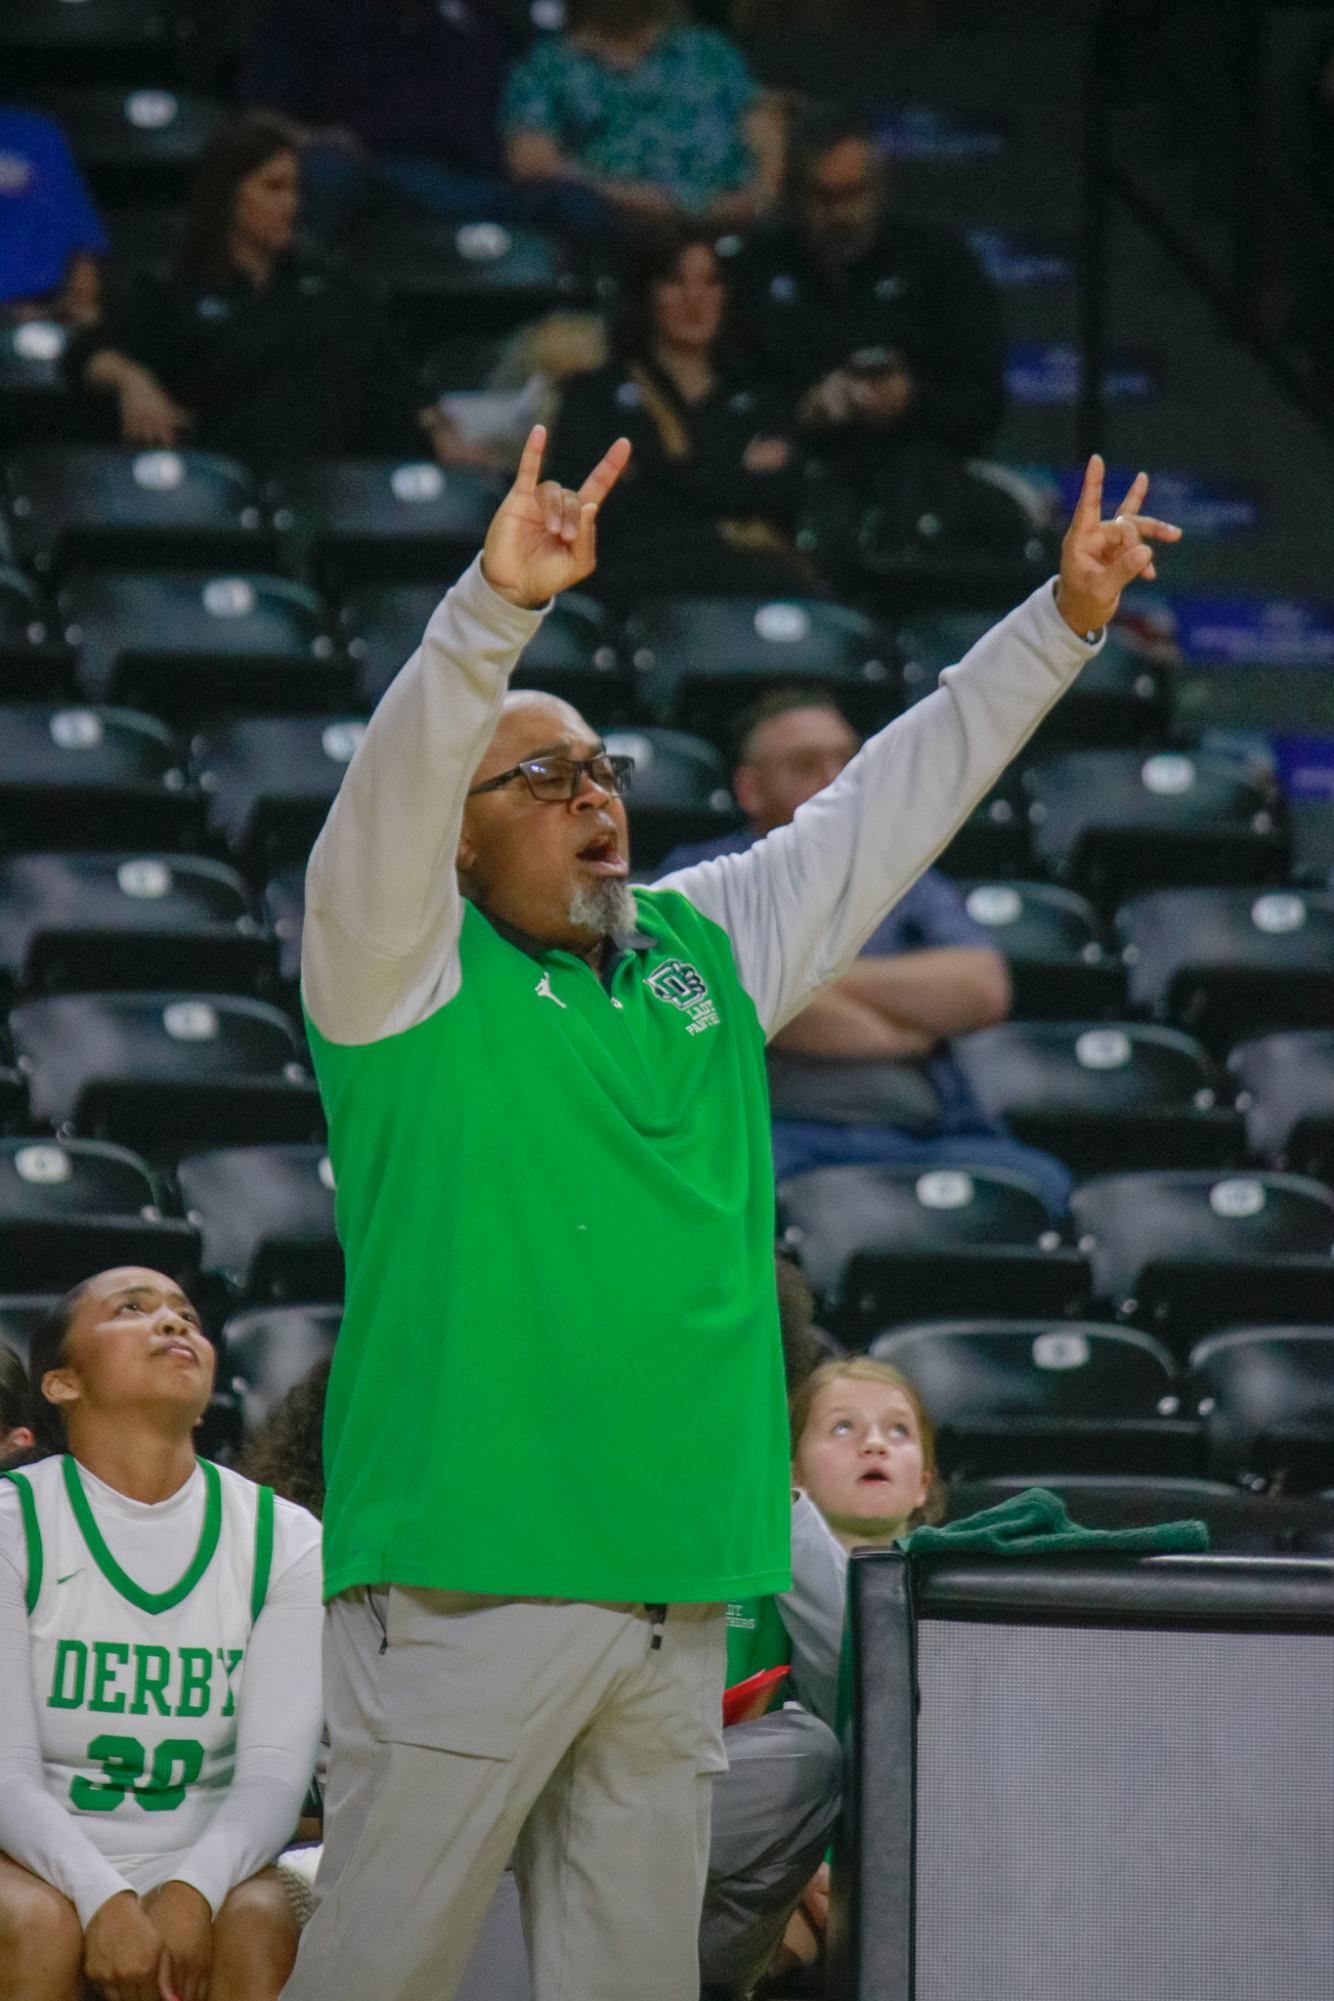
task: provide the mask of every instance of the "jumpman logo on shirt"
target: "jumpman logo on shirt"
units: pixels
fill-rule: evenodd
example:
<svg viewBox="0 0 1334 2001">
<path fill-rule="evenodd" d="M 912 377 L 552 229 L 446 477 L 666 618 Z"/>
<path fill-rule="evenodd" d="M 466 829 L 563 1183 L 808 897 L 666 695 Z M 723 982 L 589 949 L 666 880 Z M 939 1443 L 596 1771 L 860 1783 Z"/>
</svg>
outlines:
<svg viewBox="0 0 1334 2001">
<path fill-rule="evenodd" d="M 556 995 L 550 984 L 549 975 L 544 974 L 536 986 L 535 991 L 538 996 L 552 1001 L 558 1008 L 565 1009 L 567 1004 Z"/>
</svg>

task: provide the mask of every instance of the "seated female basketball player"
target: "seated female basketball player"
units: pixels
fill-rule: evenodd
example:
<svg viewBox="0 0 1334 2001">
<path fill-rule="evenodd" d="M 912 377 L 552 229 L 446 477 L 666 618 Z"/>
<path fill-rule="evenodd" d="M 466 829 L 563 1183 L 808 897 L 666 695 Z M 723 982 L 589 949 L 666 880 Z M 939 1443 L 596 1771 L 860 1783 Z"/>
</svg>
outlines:
<svg viewBox="0 0 1334 2001">
<path fill-rule="evenodd" d="M 42 1457 L 0 1480 L 0 2001 L 78 2001 L 88 1988 L 112 2001 L 274 2001 L 291 1969 L 298 1936 L 272 1862 L 295 1826 L 313 1766 L 320 1725 L 320 1558 L 318 1525 L 305 1511 L 194 1455 L 193 1435 L 213 1388 L 214 1354 L 194 1309 L 171 1279 L 142 1268 L 105 1271 L 78 1288 L 34 1335 L 31 1358 Z"/>
</svg>

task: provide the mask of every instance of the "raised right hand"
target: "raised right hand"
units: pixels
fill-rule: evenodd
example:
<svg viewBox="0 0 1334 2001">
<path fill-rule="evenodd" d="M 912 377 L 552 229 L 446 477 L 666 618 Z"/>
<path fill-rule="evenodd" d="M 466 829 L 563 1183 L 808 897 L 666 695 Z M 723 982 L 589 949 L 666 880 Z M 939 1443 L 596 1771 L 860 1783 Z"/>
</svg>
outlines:
<svg viewBox="0 0 1334 2001">
<path fill-rule="evenodd" d="M 86 1978 L 107 2001 L 173 2001 L 168 1962 L 162 1938 L 132 1891 L 124 1891 L 108 1899 L 95 1913 L 85 1930 L 83 1971 Z"/>
<path fill-rule="evenodd" d="M 143 448 L 173 448 L 192 426 L 191 414 L 180 407 L 147 371 L 136 369 L 121 385 L 119 395 L 122 436 L 126 443 Z"/>
<path fill-rule="evenodd" d="M 483 575 L 496 592 L 518 606 L 535 609 L 588 576 L 596 565 L 596 521 L 599 509 L 630 459 L 631 447 L 626 438 L 616 440 L 576 492 L 539 478 L 547 433 L 540 424 L 529 433 L 514 484 L 490 525 L 482 555 Z"/>
</svg>

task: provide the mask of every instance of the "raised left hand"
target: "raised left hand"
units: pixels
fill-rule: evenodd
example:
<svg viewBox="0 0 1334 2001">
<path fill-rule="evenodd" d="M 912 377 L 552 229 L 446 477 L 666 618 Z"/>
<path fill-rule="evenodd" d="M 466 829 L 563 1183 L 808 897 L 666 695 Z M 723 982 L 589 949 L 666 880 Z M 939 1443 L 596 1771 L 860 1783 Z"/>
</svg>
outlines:
<svg viewBox="0 0 1334 2001">
<path fill-rule="evenodd" d="M 630 459 L 630 441 L 618 438 L 576 492 L 539 477 L 547 436 L 544 426 L 536 425 L 527 439 L 514 484 L 490 525 L 482 555 L 483 575 L 498 594 L 519 606 L 535 610 L 559 592 L 573 587 L 594 571 L 596 563 L 596 520 L 599 511 Z"/>
<path fill-rule="evenodd" d="M 1181 528 L 1140 513 L 1149 488 L 1148 474 L 1138 473 L 1113 520 L 1102 519 L 1102 496 L 1105 470 L 1102 458 L 1095 453 L 1088 463 L 1081 494 L 1062 546 L 1060 573 L 1056 589 L 1056 603 L 1063 619 L 1081 637 L 1106 626 L 1115 615 L 1123 589 L 1133 581 L 1157 579 L 1152 544 L 1180 541 Z"/>
<path fill-rule="evenodd" d="M 163 1941 L 170 1965 L 170 1988 L 177 2001 L 208 2001 L 211 1973 L 213 1939 L 211 1908 L 201 1892 L 180 1880 L 169 1880 L 142 1897 L 143 1907 Z"/>
</svg>

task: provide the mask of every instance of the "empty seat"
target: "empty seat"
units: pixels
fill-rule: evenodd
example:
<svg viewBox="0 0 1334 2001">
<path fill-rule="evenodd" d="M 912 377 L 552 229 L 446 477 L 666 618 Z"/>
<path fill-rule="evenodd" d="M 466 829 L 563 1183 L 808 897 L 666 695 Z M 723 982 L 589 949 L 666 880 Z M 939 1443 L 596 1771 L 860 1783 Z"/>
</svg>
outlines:
<svg viewBox="0 0 1334 2001">
<path fill-rule="evenodd" d="M 1244 1131 L 1240 1114 L 1218 1100 L 1222 1081 L 1200 1045 L 1181 1032 L 1133 1023 L 1103 1023 L 1084 1021 L 1011 1021 L 957 1040 L 954 1053 L 985 1110 L 1027 1143 L 1054 1152 L 1079 1174 L 1119 1167 L 1227 1165 L 1244 1154 Z"/>
<path fill-rule="evenodd" d="M 168 855 L 36 854 L 0 859 L 0 984 L 48 991 L 153 984 L 246 992 L 271 982 L 276 966 L 276 945 L 257 922 L 245 883 L 229 867 L 209 860 Z"/>
<path fill-rule="evenodd" d="M 1258 1327 L 1221 1332 L 1200 1342 L 1191 1354 L 1188 1401 L 1203 1420 L 1211 1470 L 1220 1477 L 1277 1484 L 1282 1490 L 1319 1488 L 1328 1482 L 1334 1461 L 1334 1325 L 1322 1327 Z"/>
<path fill-rule="evenodd" d="M 142 1149 L 167 1155 L 203 1145 L 316 1140 L 324 1130 L 318 1095 L 301 1060 L 301 1049 L 289 1018 L 270 1005 L 241 997 L 178 992 L 67 994 L 23 1003 L 10 1013 L 14 1045 L 29 1074 L 33 1114 L 63 1134 L 133 1140 Z"/>
<path fill-rule="evenodd" d="M 9 459 L 4 483 L 17 551 L 43 575 L 82 561 L 138 565 L 236 564 L 259 568 L 273 547 L 250 473 L 232 460 L 193 450 L 130 451 L 115 445 L 58 444 L 25 448 Z"/>
<path fill-rule="evenodd" d="M 1013 1012 L 1020 1017 L 1101 1015 L 1121 1012 L 1125 999 L 1125 978 L 1117 955 L 1108 947 L 1100 920 L 1091 903 L 1073 891 L 1038 882 L 990 881 L 965 886 L 965 901 L 969 916 L 988 931 L 997 951 L 1007 960 L 1013 988 Z"/>
<path fill-rule="evenodd" d="M 1039 741 L 1045 744 L 1062 741 L 1091 746 L 1147 746 L 1161 741 L 1168 725 L 1168 694 L 1164 669 L 1152 660 L 1127 636 L 1113 631 L 1100 652 L 1087 663 L 1042 724 Z M 960 659 L 996 623 L 992 615 L 916 614 L 901 625 L 897 633 L 906 698 L 913 701 L 935 686 L 941 670 Z"/>
<path fill-rule="evenodd" d="M 390 458 L 332 457 L 286 465 L 276 477 L 281 496 L 274 521 L 293 546 L 303 571 L 316 575 L 322 583 L 340 586 L 356 580 L 414 579 L 433 584 L 439 596 L 448 582 L 462 573 L 480 550 L 503 490 L 496 480 L 466 467 L 444 469 L 431 460 L 402 462 Z"/>
<path fill-rule="evenodd" d="M 44 438 L 57 439 L 72 435 L 85 412 L 82 400 L 72 394 L 63 361 L 69 338 L 64 327 L 53 321 L 23 321 L 0 328 L 0 443 L 6 450 Z"/>
<path fill-rule="evenodd" d="M 0 47 L 15 72 L 27 76 L 43 74 L 67 78 L 72 64 L 93 64 L 97 73 L 162 65 L 174 52 L 176 28 L 175 9 L 163 0 L 80 0 L 80 4 L 69 4 L 67 0 L 6 0 L 0 11 Z"/>
<path fill-rule="evenodd" d="M 822 1317 L 837 1337 L 856 1345 L 894 1323 L 919 1316 L 996 1311 L 1062 1316 L 1078 1311 L 1088 1299 L 1089 1273 L 1082 1256 L 1062 1245 L 1039 1193 L 1022 1176 L 997 1170 L 921 1169 L 890 1164 L 824 1167 L 785 1180 L 778 1188 L 779 1229 L 786 1247 L 798 1258 L 823 1307 Z"/>
<path fill-rule="evenodd" d="M 206 98 L 157 86 L 140 85 L 128 88 L 80 88 L 44 94 L 43 106 L 57 119 L 73 144 L 80 164 L 100 200 L 174 201 L 184 193 L 186 180 L 201 150 L 221 127 L 228 115 L 225 107 Z"/>
<path fill-rule="evenodd" d="M 682 597 L 663 598 L 638 609 L 627 627 L 632 661 L 649 709 L 660 722 L 678 724 L 725 740 L 737 709 L 772 685 L 792 682 L 826 686 L 864 729 L 886 722 L 899 706 L 891 643 L 884 630 L 858 610 L 817 600 L 764 601 L 751 597 Z"/>
<path fill-rule="evenodd" d="M 1176 1475 L 1193 1473 L 1200 1464 L 1200 1426 L 1181 1412 L 1171 1353 L 1143 1333 L 1082 1322 L 974 1320 L 932 1323 L 892 1330 L 872 1343 L 871 1354 L 902 1371 L 919 1393 L 935 1427 L 943 1470 L 964 1477 L 1036 1469 Z"/>
<path fill-rule="evenodd" d="M 1238 1085 L 1252 1151 L 1276 1167 L 1334 1182 L 1334 1029 L 1312 1030 L 1271 1035 L 1243 1044 L 1232 1053 L 1228 1066 Z"/>
<path fill-rule="evenodd" d="M 41 697 L 70 696 L 74 687 L 75 655 L 64 639 L 54 612 L 33 581 L 18 569 L 0 567 L 0 695 L 28 701 Z"/>
<path fill-rule="evenodd" d="M 333 1305 L 310 1305 L 252 1311 L 235 1316 L 226 1323 L 223 1335 L 225 1367 L 232 1392 L 238 1397 L 246 1430 L 252 1432 L 268 1413 L 318 1363 L 327 1361 L 332 1355 L 341 1318 L 341 1308 Z"/>
<path fill-rule="evenodd" d="M 1279 796 L 1271 781 L 1222 756 L 1200 752 L 1160 752 L 1146 757 L 1134 751 L 1104 750 L 1053 754 L 1032 765 L 1025 774 L 1037 851 L 1053 875 L 1104 901 L 1118 901 L 1143 888 L 1171 884 L 1268 883 L 1281 879 L 1289 856 Z"/>
<path fill-rule="evenodd" d="M 184 720 L 240 709 L 325 710 L 344 705 L 351 696 L 352 670 L 336 646 L 323 605 L 315 593 L 286 579 L 255 574 L 223 576 L 205 572 L 83 571 L 71 577 L 59 595 L 68 638 L 81 649 L 80 679 L 85 691 Z"/>
<path fill-rule="evenodd" d="M 487 219 L 452 225 L 442 220 L 377 219 L 353 244 L 351 254 L 360 279 L 380 298 L 409 333 L 434 343 L 460 334 L 478 338 L 505 332 L 539 313 L 579 300 L 585 290 L 572 268 L 567 248 L 556 238 L 534 229 L 508 227 Z"/>
<path fill-rule="evenodd" d="M 193 840 L 202 820 L 202 800 L 183 772 L 172 732 L 157 719 L 124 709 L 23 704 L 0 708 L 0 852 L 44 847 L 171 848 Z"/>
<path fill-rule="evenodd" d="M 194 744 L 194 761 L 207 794 L 211 827 L 256 874 L 305 859 L 366 728 L 360 719 L 245 718 L 208 731 Z"/>
<path fill-rule="evenodd" d="M 961 878 L 1025 878 L 1037 872 L 1021 770 L 1012 765 L 964 822 L 938 860 L 942 871 Z"/>
<path fill-rule="evenodd" d="M 1292 889 L 1214 889 L 1162 891 L 1133 899 L 1117 913 L 1117 927 L 1125 947 L 1133 1001 L 1159 1018 L 1175 1020 L 1219 1050 L 1246 1035 L 1277 1027 L 1322 1026 L 1334 1020 L 1334 894 Z"/>
<path fill-rule="evenodd" d="M 540 688 L 563 697 L 604 722 L 627 721 L 632 694 L 621 663 L 616 624 L 598 601 L 575 592 L 560 595 L 523 651 L 510 685 Z M 399 669 L 415 650 L 443 592 L 439 583 L 363 585 L 346 594 L 343 611 L 348 653 L 358 665 L 360 696 L 369 706 L 378 701 Z"/>
<path fill-rule="evenodd" d="M 202 1233 L 204 1269 L 221 1275 L 232 1289 L 254 1300 L 342 1300 L 343 1261 L 334 1226 L 334 1182 L 324 1146 L 241 1147 L 196 1154 L 181 1160 L 176 1172 L 188 1218 Z"/>
<path fill-rule="evenodd" d="M 184 1279 L 199 1268 L 199 1238 L 190 1223 L 162 1216 L 153 1182 L 143 1162 L 123 1148 L 81 1141 L 58 1143 L 0 1139 L 0 1286 L 17 1281 L 64 1290 L 102 1269 L 123 1265 L 144 1265 Z"/>
<path fill-rule="evenodd" d="M 666 730 L 609 731 L 604 739 L 610 753 L 634 756 L 635 766 L 628 803 L 633 860 L 638 871 L 650 871 L 678 844 L 702 841 L 734 830 L 741 820 L 731 793 L 727 766 L 717 750 L 699 738 Z"/>
<path fill-rule="evenodd" d="M 1155 1330 L 1182 1354 L 1192 1337 L 1241 1320 L 1334 1321 L 1334 1194 L 1313 1180 L 1282 1174 L 1232 1174 L 1182 1170 L 1124 1174 L 1094 1179 L 1077 1188 L 1070 1202 L 1080 1244 L 1092 1261 L 1095 1296 L 1123 1318 Z"/>
</svg>

